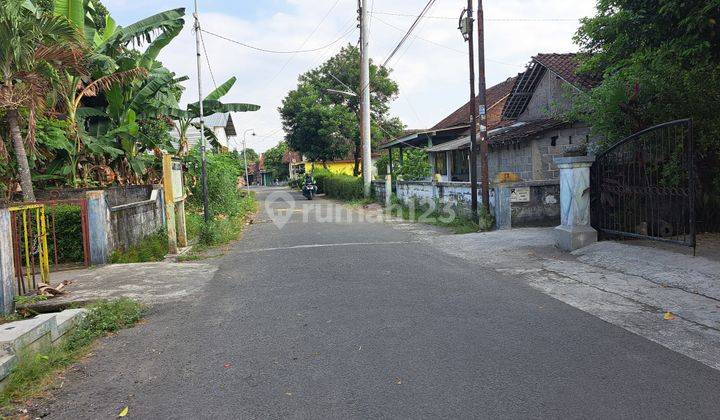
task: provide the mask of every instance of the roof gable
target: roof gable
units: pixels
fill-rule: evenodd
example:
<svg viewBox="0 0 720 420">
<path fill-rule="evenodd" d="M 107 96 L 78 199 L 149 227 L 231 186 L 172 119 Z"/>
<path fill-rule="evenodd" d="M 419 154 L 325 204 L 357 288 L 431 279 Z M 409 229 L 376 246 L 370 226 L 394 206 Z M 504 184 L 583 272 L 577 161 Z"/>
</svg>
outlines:
<svg viewBox="0 0 720 420">
<path fill-rule="evenodd" d="M 593 79 L 576 74 L 579 63 L 576 53 L 567 53 L 561 54 L 554 53 L 550 54 L 539 54 L 532 58 L 525 71 L 517 79 L 510 96 L 506 102 L 502 113 L 504 118 L 516 120 L 526 109 L 545 73 L 549 71 L 570 85 L 579 90 L 586 90 L 592 88 L 596 83 Z"/>
<path fill-rule="evenodd" d="M 500 121 L 492 121 L 490 117 L 490 110 L 494 107 L 502 107 L 506 99 L 511 92 L 517 77 L 511 77 L 504 81 L 491 87 L 486 90 L 486 98 L 488 117 L 488 125 L 491 126 Z M 436 130 L 445 129 L 453 127 L 465 126 L 469 126 L 471 121 L 471 117 L 470 100 L 434 126 L 429 130 Z M 476 106 L 479 106 L 479 98 L 476 97 Z"/>
</svg>

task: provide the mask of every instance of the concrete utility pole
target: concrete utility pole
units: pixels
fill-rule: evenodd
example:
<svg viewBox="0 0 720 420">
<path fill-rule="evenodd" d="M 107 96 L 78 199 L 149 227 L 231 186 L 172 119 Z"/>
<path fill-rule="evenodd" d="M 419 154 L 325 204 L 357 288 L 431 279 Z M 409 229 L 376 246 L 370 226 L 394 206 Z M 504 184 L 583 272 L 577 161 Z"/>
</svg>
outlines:
<svg viewBox="0 0 720 420">
<path fill-rule="evenodd" d="M 361 120 L 360 128 L 362 143 L 362 167 L 365 197 L 369 197 L 371 192 L 372 170 L 371 139 L 370 116 L 370 86 L 369 63 L 368 17 L 367 0 L 359 0 L 360 28 L 360 50 L 361 60 L 360 79 L 360 87 L 361 103 L 360 110 Z"/>
<path fill-rule="evenodd" d="M 250 191 L 249 184 L 249 177 L 246 152 L 247 154 L 246 136 L 248 132 L 252 132 L 252 135 L 255 136 L 255 134 L 254 129 L 247 129 L 243 134 L 243 151 L 244 165 L 245 171 L 246 189 L 249 195 Z"/>
<path fill-rule="evenodd" d="M 464 18 L 461 16 L 459 29 L 468 43 L 469 53 L 469 69 L 470 91 L 471 124 L 470 131 L 470 160 L 469 164 L 470 168 L 471 200 L 471 208 L 473 215 L 477 216 L 478 203 L 477 196 L 477 157 L 476 153 L 477 133 L 477 110 L 475 90 L 475 73 L 474 50 L 473 25 L 473 19 L 472 0 L 468 0 L 467 7 Z"/>
<path fill-rule="evenodd" d="M 210 218 L 208 198 L 207 172 L 206 169 L 206 145 L 204 133 L 204 108 L 202 90 L 201 72 L 200 35 L 200 25 L 198 11 L 198 1 L 194 0 L 194 26 L 196 42 L 197 73 L 198 75 L 198 88 L 199 104 L 200 118 L 201 160 L 201 177 L 203 196 L 203 202 L 204 218 L 205 222 L 208 222 Z"/>
<path fill-rule="evenodd" d="M 489 180 L 488 157 L 488 145 L 487 122 L 486 110 L 487 105 L 486 100 L 486 77 L 485 66 L 484 43 L 484 16 L 482 0 L 478 0 L 477 20 L 478 32 L 479 88 L 479 95 L 478 100 L 479 104 L 480 124 L 480 133 L 482 180 L 482 202 L 485 210 L 489 215 Z"/>
</svg>

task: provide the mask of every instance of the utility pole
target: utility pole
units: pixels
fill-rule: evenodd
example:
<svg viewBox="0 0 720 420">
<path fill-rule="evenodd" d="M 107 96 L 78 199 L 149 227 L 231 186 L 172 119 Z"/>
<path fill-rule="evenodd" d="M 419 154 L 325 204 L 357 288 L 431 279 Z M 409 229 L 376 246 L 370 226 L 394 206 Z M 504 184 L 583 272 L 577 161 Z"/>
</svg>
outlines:
<svg viewBox="0 0 720 420">
<path fill-rule="evenodd" d="M 198 86 L 199 106 L 200 116 L 201 162 L 201 177 L 203 197 L 204 219 L 207 223 L 210 219 L 208 196 L 207 174 L 206 167 L 206 144 L 204 132 L 204 108 L 202 90 L 201 72 L 200 35 L 200 25 L 198 11 L 198 1 L 194 0 L 194 25 L 196 44 L 197 72 L 198 76 Z"/>
<path fill-rule="evenodd" d="M 243 153 L 245 173 L 246 187 L 246 189 L 249 196 L 250 190 L 249 181 L 249 177 L 247 161 L 247 157 L 246 155 L 247 151 L 246 140 L 246 136 L 248 132 L 252 132 L 252 135 L 255 136 L 255 134 L 254 129 L 247 129 L 243 134 Z"/>
<path fill-rule="evenodd" d="M 361 97 L 360 116 L 360 128 L 362 144 L 362 166 L 364 189 L 364 193 L 365 197 L 369 197 L 371 192 L 372 170 L 371 139 L 370 116 L 370 86 L 369 63 L 368 15 L 367 0 L 359 0 L 360 30 L 360 52 L 361 58 L 360 63 L 361 67 L 360 72 L 360 93 Z"/>
<path fill-rule="evenodd" d="M 465 16 L 461 16 L 459 24 L 459 28 L 465 39 L 468 43 L 469 53 L 469 69 L 470 91 L 471 124 L 470 131 L 470 163 L 471 205 L 473 215 L 477 216 L 478 205 L 477 194 L 477 157 L 476 153 L 477 133 L 477 110 L 475 90 L 475 73 L 474 50 L 473 27 L 473 19 L 472 0 L 468 0 L 467 8 L 464 12 Z"/>
<path fill-rule="evenodd" d="M 478 30 L 479 89 L 479 93 L 480 131 L 482 182 L 482 204 L 487 214 L 489 214 L 489 180 L 488 157 L 488 145 L 487 122 L 486 110 L 487 105 L 486 100 L 486 78 L 485 65 L 484 42 L 484 16 L 482 0 L 478 0 L 477 20 Z"/>
</svg>

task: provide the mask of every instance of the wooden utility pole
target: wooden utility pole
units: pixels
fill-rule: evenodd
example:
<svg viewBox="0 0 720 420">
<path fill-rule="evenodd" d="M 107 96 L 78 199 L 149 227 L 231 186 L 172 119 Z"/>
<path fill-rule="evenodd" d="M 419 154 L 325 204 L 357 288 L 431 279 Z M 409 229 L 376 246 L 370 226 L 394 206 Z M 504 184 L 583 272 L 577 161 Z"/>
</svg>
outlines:
<svg viewBox="0 0 720 420">
<path fill-rule="evenodd" d="M 360 129 L 362 144 L 362 167 L 364 190 L 365 197 L 369 197 L 371 192 L 372 172 L 371 138 L 370 117 L 370 89 L 369 56 L 368 18 L 367 0 L 359 0 L 360 30 L 360 53 L 361 57 L 360 64 L 360 93 L 361 97 L 360 116 Z"/>
<path fill-rule="evenodd" d="M 477 17 L 478 33 L 479 87 L 478 105 L 480 117 L 480 134 L 482 182 L 482 204 L 487 214 L 489 214 L 489 180 L 488 157 L 488 144 L 487 121 L 486 108 L 487 110 L 486 91 L 486 82 L 484 40 L 484 16 L 482 0 L 478 0 Z M 474 168 L 476 164 L 472 164 Z"/>
<path fill-rule="evenodd" d="M 473 215 L 477 216 L 478 205 L 477 192 L 477 120 L 477 115 L 478 107 L 476 103 L 475 86 L 475 70 L 474 49 L 472 0 L 468 0 L 466 12 L 466 26 L 464 29 L 468 32 L 463 36 L 466 36 L 469 50 L 469 69 L 470 91 L 471 124 L 470 131 L 470 160 L 469 164 L 470 168 L 471 200 L 471 208 Z"/>
</svg>

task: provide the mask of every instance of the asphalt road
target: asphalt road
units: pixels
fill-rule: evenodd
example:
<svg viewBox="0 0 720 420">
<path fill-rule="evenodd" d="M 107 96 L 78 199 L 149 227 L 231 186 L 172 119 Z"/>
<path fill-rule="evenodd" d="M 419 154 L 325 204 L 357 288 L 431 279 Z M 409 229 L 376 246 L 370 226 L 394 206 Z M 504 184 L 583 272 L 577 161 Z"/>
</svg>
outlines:
<svg viewBox="0 0 720 420">
<path fill-rule="evenodd" d="M 585 418 L 720 418 L 720 372 L 557 301 L 517 281 L 440 252 L 414 233 L 380 223 L 325 221 L 330 201 L 318 200 L 289 212 L 290 220 L 282 230 L 269 221 L 265 210 L 228 254 L 219 261 L 220 269 L 207 286 L 190 301 L 154 306 L 145 323 L 104 340 L 92 356 L 67 373 L 61 388 L 39 414 L 54 418 L 114 418 L 124 406 L 129 406 L 128 418 L 498 418 L 560 417 Z M 287 203 L 274 203 L 275 208 L 287 207 Z"/>
</svg>

